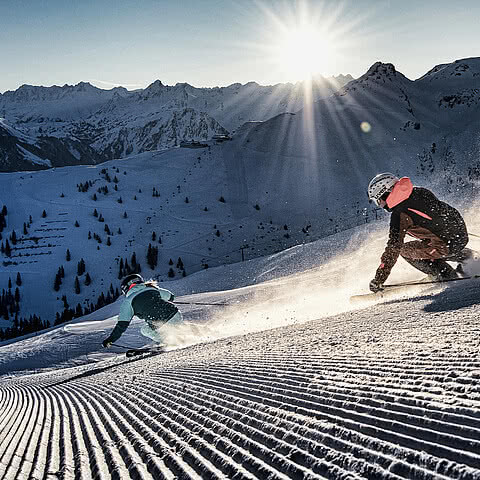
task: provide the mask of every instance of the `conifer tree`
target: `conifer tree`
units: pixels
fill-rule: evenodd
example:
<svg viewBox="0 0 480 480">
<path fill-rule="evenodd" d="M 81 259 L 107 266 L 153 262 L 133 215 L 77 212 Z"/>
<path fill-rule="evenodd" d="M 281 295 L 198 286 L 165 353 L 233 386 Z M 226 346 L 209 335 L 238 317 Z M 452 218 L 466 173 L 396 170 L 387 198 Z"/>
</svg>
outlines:
<svg viewBox="0 0 480 480">
<path fill-rule="evenodd" d="M 124 275 L 124 265 L 123 258 L 121 258 L 119 264 L 119 270 L 118 279 L 122 279 Z"/>
<path fill-rule="evenodd" d="M 80 293 L 80 285 L 78 276 L 76 276 L 75 281 L 75 293 L 78 294 Z"/>
<path fill-rule="evenodd" d="M 61 275 L 57 272 L 56 276 L 55 277 L 54 286 L 54 290 L 58 292 L 60 290 L 61 280 Z"/>
<path fill-rule="evenodd" d="M 81 259 L 77 265 L 77 275 L 80 276 L 85 272 L 86 268 L 85 263 L 82 257 Z"/>
</svg>

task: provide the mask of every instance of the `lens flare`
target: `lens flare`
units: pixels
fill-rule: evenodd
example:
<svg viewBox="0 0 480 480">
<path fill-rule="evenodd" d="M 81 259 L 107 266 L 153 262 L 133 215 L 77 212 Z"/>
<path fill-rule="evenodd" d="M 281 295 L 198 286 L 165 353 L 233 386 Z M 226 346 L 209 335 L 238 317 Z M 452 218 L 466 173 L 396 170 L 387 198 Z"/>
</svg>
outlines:
<svg viewBox="0 0 480 480">
<path fill-rule="evenodd" d="M 360 125 L 361 130 L 365 133 L 369 133 L 370 132 L 372 127 L 371 126 L 369 122 L 363 121 Z"/>
</svg>

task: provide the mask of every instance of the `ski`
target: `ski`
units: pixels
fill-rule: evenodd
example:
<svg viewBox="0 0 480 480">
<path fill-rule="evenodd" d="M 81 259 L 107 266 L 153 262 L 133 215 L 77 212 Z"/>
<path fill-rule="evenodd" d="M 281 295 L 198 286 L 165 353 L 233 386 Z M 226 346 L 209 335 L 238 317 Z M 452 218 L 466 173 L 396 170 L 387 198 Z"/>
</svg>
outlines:
<svg viewBox="0 0 480 480">
<path fill-rule="evenodd" d="M 152 353 L 164 353 L 165 351 L 161 348 L 140 348 L 136 349 L 130 349 L 126 351 L 126 357 L 129 358 L 145 354 Z"/>
<path fill-rule="evenodd" d="M 372 299 L 382 299 L 386 297 L 390 294 L 394 294 L 407 289 L 413 286 L 431 286 L 466 280 L 479 279 L 480 275 L 471 275 L 469 276 L 456 278 L 439 281 L 437 280 L 428 281 L 422 280 L 406 282 L 395 284 L 384 285 L 383 290 L 373 293 L 354 295 L 350 297 L 350 302 L 362 301 Z"/>
<path fill-rule="evenodd" d="M 405 287 L 419 285 L 424 285 L 441 284 L 460 281 L 480 278 L 480 275 L 471 275 L 467 276 L 442 280 L 422 280 L 406 282 L 395 284 L 384 285 L 384 289 L 387 289 L 401 287 Z"/>
</svg>

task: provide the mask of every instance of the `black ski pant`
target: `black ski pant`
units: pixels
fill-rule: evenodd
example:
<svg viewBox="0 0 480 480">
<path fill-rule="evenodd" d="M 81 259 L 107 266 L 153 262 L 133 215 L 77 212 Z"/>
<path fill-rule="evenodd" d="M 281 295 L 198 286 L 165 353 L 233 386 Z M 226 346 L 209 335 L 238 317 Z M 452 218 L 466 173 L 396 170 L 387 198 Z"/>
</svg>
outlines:
<svg viewBox="0 0 480 480">
<path fill-rule="evenodd" d="M 439 279 L 449 279 L 458 277 L 456 270 L 446 262 L 449 261 L 463 263 L 474 256 L 474 251 L 468 248 L 463 248 L 460 244 L 460 249 L 456 251 L 450 251 L 447 255 L 440 258 L 412 258 L 408 256 L 402 256 L 408 263 L 425 274 L 434 276 Z M 408 242 L 412 244 L 417 242 Z"/>
</svg>

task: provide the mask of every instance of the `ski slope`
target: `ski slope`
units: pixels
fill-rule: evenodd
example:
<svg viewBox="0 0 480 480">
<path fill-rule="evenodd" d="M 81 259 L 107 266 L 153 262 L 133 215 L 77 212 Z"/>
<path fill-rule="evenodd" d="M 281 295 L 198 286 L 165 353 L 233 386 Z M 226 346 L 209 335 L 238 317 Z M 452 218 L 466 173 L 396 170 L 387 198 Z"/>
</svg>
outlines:
<svg viewBox="0 0 480 480">
<path fill-rule="evenodd" d="M 167 353 L 126 359 L 121 348 L 102 349 L 100 342 L 114 326 L 118 303 L 38 335 L 10 342 L 0 348 L 0 478 L 165 479 L 255 478 L 406 479 L 480 479 L 480 329 L 479 316 L 480 280 L 458 282 L 445 287 L 419 286 L 386 301 L 351 305 L 348 296 L 365 291 L 385 242 L 386 224 L 379 224 L 373 234 L 364 227 L 248 262 L 209 269 L 169 283 L 179 301 L 218 304 L 227 302 L 229 306 L 181 305 L 186 324 L 183 330 L 172 332 Z M 134 323 L 117 343 L 138 346 L 146 344 L 138 334 L 140 323 Z M 391 282 L 416 277 L 415 271 L 400 260 L 393 272 Z M 477 204 L 466 215 L 470 231 L 478 231 Z"/>
</svg>

